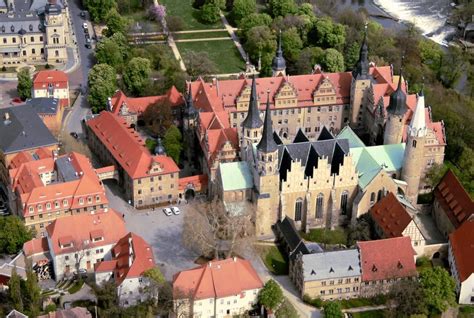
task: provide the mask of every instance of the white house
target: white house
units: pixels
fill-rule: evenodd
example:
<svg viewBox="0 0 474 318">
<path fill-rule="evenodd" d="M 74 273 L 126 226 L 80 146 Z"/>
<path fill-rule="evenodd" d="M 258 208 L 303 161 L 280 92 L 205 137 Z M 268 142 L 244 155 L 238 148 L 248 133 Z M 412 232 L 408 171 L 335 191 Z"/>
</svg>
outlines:
<svg viewBox="0 0 474 318">
<path fill-rule="evenodd" d="M 148 280 L 142 274 L 155 266 L 154 256 L 151 247 L 147 244 L 143 238 L 133 233 L 129 233 L 120 239 L 112 249 L 112 259 L 95 264 L 95 279 L 97 284 L 102 284 L 114 278 L 117 285 L 117 292 L 121 306 L 127 306 L 134 305 L 149 298 L 151 294 L 145 290 L 149 284 Z"/>
<path fill-rule="evenodd" d="M 59 99 L 61 107 L 65 107 L 70 106 L 68 77 L 66 73 L 56 70 L 45 70 L 39 72 L 34 75 L 33 81 L 32 96 L 35 98 L 45 97 L 50 98 L 55 98 Z"/>
<path fill-rule="evenodd" d="M 470 219 L 465 221 L 459 228 L 449 235 L 449 250 L 448 258 L 452 275 L 456 282 L 456 290 L 459 297 L 457 302 L 460 304 L 465 304 L 474 305 L 474 223 L 474 219 Z"/>
<path fill-rule="evenodd" d="M 263 283 L 249 261 L 234 257 L 219 261 L 212 261 L 198 267 L 180 272 L 175 275 L 173 281 L 173 293 L 175 312 L 177 317 L 188 316 L 204 318 L 205 317 L 213 317 L 217 318 L 243 314 L 252 309 L 257 302 L 258 293 L 263 286 Z"/>
</svg>

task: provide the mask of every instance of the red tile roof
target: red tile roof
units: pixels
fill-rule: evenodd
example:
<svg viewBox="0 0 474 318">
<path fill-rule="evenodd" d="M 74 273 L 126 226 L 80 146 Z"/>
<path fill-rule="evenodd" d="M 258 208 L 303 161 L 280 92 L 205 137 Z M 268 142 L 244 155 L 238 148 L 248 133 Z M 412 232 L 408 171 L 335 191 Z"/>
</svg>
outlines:
<svg viewBox="0 0 474 318">
<path fill-rule="evenodd" d="M 474 218 L 465 221 L 459 228 L 449 235 L 449 239 L 456 265 L 460 280 L 462 282 L 469 278 L 469 277 L 474 271 Z"/>
<path fill-rule="evenodd" d="M 33 79 L 33 85 L 34 89 L 47 89 L 49 83 L 53 83 L 55 88 L 68 88 L 68 79 L 67 74 L 61 71 L 55 70 L 46 70 L 37 72 Z"/>
<path fill-rule="evenodd" d="M 100 115 L 88 121 L 87 124 L 92 131 L 132 179 L 179 172 L 179 168 L 171 158 L 166 156 L 152 156 L 147 148 L 146 148 L 142 139 L 134 129 L 129 127 L 124 119 L 109 112 L 103 111 Z"/>
<path fill-rule="evenodd" d="M 362 281 L 367 281 L 382 280 L 415 276 L 416 274 L 416 267 L 414 257 L 416 254 L 412 247 L 410 237 L 398 237 L 379 240 L 361 242 L 357 242 L 360 253 L 360 258 L 362 274 Z"/>
<path fill-rule="evenodd" d="M 173 283 L 174 298 L 189 298 L 190 295 L 194 299 L 220 298 L 239 294 L 246 290 L 259 289 L 263 287 L 263 283 L 249 261 L 238 258 L 229 258 L 229 259 L 218 261 L 213 261 L 192 269 L 179 272 L 174 276 Z"/>
<path fill-rule="evenodd" d="M 439 204 L 455 228 L 457 228 L 470 217 L 474 215 L 474 202 L 452 171 L 449 169 L 434 190 L 435 199 Z"/>
<path fill-rule="evenodd" d="M 107 212 L 96 214 L 89 214 L 85 213 L 72 215 L 54 220 L 46 229 L 48 236 L 49 245 L 53 248 L 55 255 L 74 252 L 78 249 L 90 248 L 114 244 L 120 240 L 127 232 L 125 228 L 125 223 L 121 215 L 111 209 Z M 98 230 L 101 230 L 104 234 L 103 240 L 93 242 L 91 234 Z M 61 248 L 61 243 L 67 244 L 71 242 L 76 246 L 68 248 Z M 83 242 L 88 242 L 85 246 Z"/>
<path fill-rule="evenodd" d="M 47 239 L 46 237 L 41 237 L 43 238 L 35 238 L 31 240 L 24 243 L 23 246 L 23 251 L 26 257 L 32 256 L 37 254 L 44 253 L 48 252 L 49 250 Z"/>
<path fill-rule="evenodd" d="M 370 214 L 375 223 L 378 225 L 383 232 L 385 238 L 398 237 L 402 236 L 403 232 L 412 220 L 411 216 L 408 214 L 403 206 L 392 192 L 389 192 L 386 196 L 376 203 L 370 210 Z"/>
<path fill-rule="evenodd" d="M 94 267 L 94 271 L 97 272 L 113 272 L 115 269 L 117 265 L 117 260 L 111 260 L 107 261 L 103 261 L 95 264 Z"/>
</svg>

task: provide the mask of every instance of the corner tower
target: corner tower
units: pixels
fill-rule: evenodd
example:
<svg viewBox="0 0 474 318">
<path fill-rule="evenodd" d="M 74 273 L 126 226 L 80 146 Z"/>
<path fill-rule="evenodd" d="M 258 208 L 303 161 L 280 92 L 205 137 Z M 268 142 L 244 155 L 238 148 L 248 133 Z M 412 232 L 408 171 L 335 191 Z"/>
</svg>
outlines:
<svg viewBox="0 0 474 318">
<path fill-rule="evenodd" d="M 282 44 L 281 35 L 281 29 L 279 32 L 278 48 L 275 56 L 272 61 L 272 75 L 273 77 L 281 75 L 285 76 L 286 74 L 286 62 L 283 56 L 283 53 L 281 45 Z"/>
<path fill-rule="evenodd" d="M 402 69 L 400 69 L 400 73 L 399 77 L 398 86 L 395 92 L 391 94 L 389 104 L 387 108 L 387 120 L 385 125 L 384 138 L 384 144 L 393 144 L 400 143 L 402 140 L 403 129 L 405 122 L 405 115 L 407 110 L 406 101 L 406 95 L 402 88 Z"/>
<path fill-rule="evenodd" d="M 424 150 L 426 133 L 427 133 L 425 114 L 425 104 L 423 90 L 418 94 L 417 103 L 408 131 L 401 176 L 404 181 L 407 182 L 407 190 L 406 195 L 411 202 L 416 204 L 419 188 L 421 176 L 424 168 Z"/>
<path fill-rule="evenodd" d="M 258 100 L 255 75 L 252 80 L 251 91 L 248 109 L 246 117 L 242 124 L 243 128 L 242 133 L 243 134 L 241 142 L 241 156 L 242 160 L 247 160 L 250 156 L 248 153 L 252 151 L 252 145 L 258 143 L 261 137 L 263 123 L 260 117 L 260 113 L 258 107 Z"/>
</svg>

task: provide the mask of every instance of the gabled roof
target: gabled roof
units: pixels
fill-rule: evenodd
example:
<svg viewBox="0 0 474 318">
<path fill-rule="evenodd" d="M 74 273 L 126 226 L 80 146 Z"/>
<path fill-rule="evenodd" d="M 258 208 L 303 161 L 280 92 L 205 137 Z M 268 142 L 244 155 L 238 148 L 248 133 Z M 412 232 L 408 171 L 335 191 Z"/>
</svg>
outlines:
<svg viewBox="0 0 474 318">
<path fill-rule="evenodd" d="M 460 280 L 462 282 L 469 278 L 474 271 L 474 218 L 465 221 L 459 228 L 449 235 L 450 245 L 451 243 L 452 250 Z"/>
<path fill-rule="evenodd" d="M 452 171 L 448 170 L 437 186 L 434 191 L 435 198 L 447 216 L 454 227 L 458 228 L 461 224 L 474 215 L 474 202 Z"/>
<path fill-rule="evenodd" d="M 45 253 L 49 251 L 48 243 L 46 237 L 41 237 L 43 238 L 34 238 L 31 240 L 24 243 L 22 248 L 24 253 L 26 257 L 33 256 L 37 254 Z"/>
<path fill-rule="evenodd" d="M 356 277 L 361 275 L 361 269 L 359 263 L 359 254 L 357 249 L 349 249 L 343 250 L 302 255 L 303 269 L 303 278 L 305 282 L 309 281 L 333 279 L 348 277 Z"/>
<path fill-rule="evenodd" d="M 360 260 L 362 271 L 362 281 L 368 281 L 383 280 L 407 277 L 416 276 L 416 267 L 414 258 L 416 254 L 412 247 L 410 237 L 397 237 L 387 239 L 359 242 L 356 242 L 360 252 Z"/>
<path fill-rule="evenodd" d="M 370 209 L 370 214 L 375 223 L 378 225 L 383 232 L 384 238 L 401 237 L 403 232 L 413 219 L 411 217 L 392 192 L 390 192 Z"/>
<path fill-rule="evenodd" d="M 52 83 L 54 88 L 68 88 L 68 77 L 66 73 L 62 71 L 56 70 L 44 70 L 36 73 L 33 78 L 33 89 L 37 90 L 40 89 L 48 89 L 48 84 Z"/>
<path fill-rule="evenodd" d="M 287 216 L 282 220 L 278 220 L 276 224 L 277 229 L 283 237 L 290 250 L 290 254 L 289 257 L 293 257 L 300 253 L 305 254 L 309 254 L 310 252 L 296 229 L 295 225 L 293 220 Z"/>
<path fill-rule="evenodd" d="M 220 298 L 238 295 L 245 291 L 250 290 L 259 289 L 263 287 L 263 283 L 249 261 L 235 257 L 217 261 L 212 261 L 195 268 L 177 273 L 173 279 L 173 288 L 174 298 L 191 298 L 194 300 L 213 298 Z"/>
<path fill-rule="evenodd" d="M 365 147 L 365 145 L 363 142 L 351 128 L 347 125 L 340 131 L 336 138 L 339 139 L 347 139 L 349 143 L 349 148 Z"/>
</svg>

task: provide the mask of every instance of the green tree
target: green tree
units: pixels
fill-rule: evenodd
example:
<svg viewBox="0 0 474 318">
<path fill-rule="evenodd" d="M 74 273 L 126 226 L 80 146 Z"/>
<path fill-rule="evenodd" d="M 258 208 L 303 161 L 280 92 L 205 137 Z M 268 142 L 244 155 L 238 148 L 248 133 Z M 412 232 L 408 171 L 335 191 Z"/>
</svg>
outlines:
<svg viewBox="0 0 474 318">
<path fill-rule="evenodd" d="M 368 241 L 372 239 L 370 214 L 366 213 L 359 217 L 354 225 L 350 225 L 349 227 L 347 239 L 347 245 L 350 246 L 354 245 L 358 241 Z"/>
<path fill-rule="evenodd" d="M 422 270 L 419 277 L 422 291 L 429 311 L 434 314 L 443 312 L 450 306 L 455 305 L 456 301 L 455 290 L 455 283 L 453 279 L 445 269 L 441 267 L 436 267 L 432 268 L 427 268 Z"/>
<path fill-rule="evenodd" d="M 13 308 L 19 311 L 23 311 L 23 302 L 21 292 L 21 279 L 19 275 L 17 273 L 16 268 L 15 266 L 12 270 L 10 279 L 8 283 L 8 295 L 11 301 Z"/>
<path fill-rule="evenodd" d="M 158 267 L 154 267 L 144 272 L 143 276 L 148 279 L 149 283 L 146 288 L 150 295 L 154 301 L 156 307 L 159 296 L 161 287 L 165 284 L 166 284 L 166 280 Z"/>
<path fill-rule="evenodd" d="M 38 284 L 37 274 L 33 270 L 31 260 L 27 260 L 26 267 L 26 283 L 25 294 L 27 300 L 28 306 L 29 315 L 35 317 L 40 314 L 41 304 L 41 289 Z"/>
<path fill-rule="evenodd" d="M 151 65 L 150 60 L 144 58 L 136 57 L 132 58 L 125 68 L 123 76 L 123 81 L 125 86 L 133 95 L 140 96 L 149 83 L 150 79 L 151 69 Z"/>
<path fill-rule="evenodd" d="M 184 54 L 184 62 L 186 66 L 187 72 L 192 78 L 196 78 L 200 76 L 208 75 L 217 73 L 217 68 L 214 62 L 210 60 L 209 56 L 208 56 L 207 52 L 197 53 L 193 51 L 189 51 Z"/>
<path fill-rule="evenodd" d="M 439 71 L 441 61 L 442 61 L 443 52 L 438 44 L 431 40 L 427 39 L 421 39 L 418 44 L 419 53 L 422 62 L 435 72 Z"/>
<path fill-rule="evenodd" d="M 343 48 L 345 41 L 345 29 L 343 25 L 334 22 L 329 18 L 325 17 L 325 18 L 316 19 L 311 30 L 308 35 L 308 41 L 324 48 L 334 48 L 340 50 Z"/>
<path fill-rule="evenodd" d="M 303 46 L 303 43 L 300 37 L 297 29 L 293 27 L 282 32 L 282 48 L 285 55 L 290 61 L 296 61 L 300 53 Z"/>
<path fill-rule="evenodd" d="M 273 310 L 277 308 L 278 305 L 284 300 L 283 293 L 279 285 L 272 279 L 268 280 L 260 291 L 258 295 L 258 299 L 259 303 L 265 307 L 265 308 Z"/>
<path fill-rule="evenodd" d="M 267 74 L 271 73 L 271 64 L 277 45 L 275 34 L 271 31 L 269 27 L 265 26 L 257 26 L 252 28 L 248 31 L 247 38 L 245 45 L 245 49 L 249 54 L 253 61 L 257 61 L 259 57 L 261 57 L 262 69 L 262 74 Z"/>
<path fill-rule="evenodd" d="M 430 168 L 429 168 L 425 175 L 425 180 L 426 184 L 433 188 L 437 185 L 445 174 L 448 169 L 449 168 L 445 165 L 441 164 L 435 164 Z"/>
<path fill-rule="evenodd" d="M 297 11 L 297 6 L 294 1 L 295 0 L 269 0 L 268 2 L 269 10 L 273 17 L 283 16 L 294 13 Z"/>
<path fill-rule="evenodd" d="M 447 51 L 442 57 L 438 74 L 438 78 L 445 87 L 449 88 L 453 88 L 457 83 L 465 69 L 466 63 L 463 53 L 461 49 L 453 46 L 450 46 Z"/>
<path fill-rule="evenodd" d="M 231 15 L 233 19 L 236 23 L 239 23 L 243 18 L 248 16 L 256 12 L 256 1 L 254 0 L 234 0 Z"/>
<path fill-rule="evenodd" d="M 105 19 L 110 10 L 116 6 L 116 4 L 115 0 L 84 0 L 84 4 L 87 9 L 88 10 L 91 17 L 94 22 L 105 22 Z"/>
<path fill-rule="evenodd" d="M 26 66 L 25 68 L 21 68 L 19 72 L 17 74 L 18 79 L 17 90 L 18 95 L 22 100 L 26 100 L 27 98 L 31 98 L 31 92 L 33 83 L 30 74 L 29 70 Z"/>
<path fill-rule="evenodd" d="M 107 14 L 105 19 L 107 28 L 105 34 L 108 38 L 109 37 L 116 33 L 120 33 L 125 34 L 127 30 L 128 24 L 128 20 L 120 15 L 115 8 L 112 8 Z"/>
<path fill-rule="evenodd" d="M 321 64 L 323 68 L 324 71 L 332 73 L 333 72 L 343 72 L 345 68 L 344 67 L 344 59 L 341 53 L 339 52 L 335 49 L 330 48 L 325 50 L 323 56 L 321 60 Z"/>
<path fill-rule="evenodd" d="M 396 307 L 392 307 L 390 310 L 394 312 L 393 317 L 401 318 L 410 317 L 417 314 L 426 314 L 428 313 L 424 295 L 423 294 L 420 284 L 417 280 L 403 280 L 398 282 L 392 287 L 390 292 L 393 299 L 396 300 Z"/>
<path fill-rule="evenodd" d="M 211 24 L 216 23 L 220 18 L 220 10 L 219 6 L 215 3 L 211 2 L 204 4 L 201 9 L 200 16 L 201 20 L 206 23 Z"/>
<path fill-rule="evenodd" d="M 98 42 L 96 47 L 95 54 L 97 60 L 99 64 L 107 64 L 113 67 L 118 71 L 121 71 L 124 65 L 124 61 L 128 58 L 129 52 L 129 47 L 127 41 L 125 37 L 122 33 L 114 33 L 111 37 L 105 38 Z"/>
<path fill-rule="evenodd" d="M 284 298 L 283 301 L 276 311 L 275 314 L 276 318 L 298 318 L 299 316 L 296 310 L 289 300 L 286 298 Z"/>
<path fill-rule="evenodd" d="M 32 230 L 27 229 L 22 221 L 16 216 L 9 216 L 0 218 L 0 253 L 5 254 L 14 254 L 21 250 L 24 243 L 32 239 L 33 235 Z"/>
<path fill-rule="evenodd" d="M 323 307 L 324 309 L 324 317 L 329 318 L 343 318 L 344 316 L 342 312 L 340 303 L 336 301 L 329 301 L 331 302 L 326 302 Z"/>
<path fill-rule="evenodd" d="M 272 19 L 268 14 L 262 13 L 261 14 L 257 13 L 253 13 L 249 15 L 244 17 L 243 17 L 238 25 L 239 27 L 239 31 L 238 31 L 240 36 L 243 40 L 247 40 L 247 35 L 248 31 L 254 27 L 259 26 L 270 26 L 272 23 Z"/>
<path fill-rule="evenodd" d="M 119 317 L 121 311 L 118 305 L 117 287 L 113 280 L 105 283 L 100 286 L 96 285 L 91 286 L 94 294 L 97 298 L 97 304 L 99 308 L 99 317 Z"/>
<path fill-rule="evenodd" d="M 160 101 L 147 107 L 142 116 L 143 121 L 144 121 L 147 128 L 154 137 L 163 136 L 166 132 L 173 122 L 173 117 L 169 103 L 164 101 Z"/>
<path fill-rule="evenodd" d="M 113 67 L 109 65 L 105 64 L 96 64 L 90 71 L 88 76 L 88 80 L 89 92 L 88 101 L 90 105 L 93 112 L 97 113 L 105 109 L 106 107 L 108 97 L 111 97 L 117 89 L 116 80 L 116 73 Z"/>
<path fill-rule="evenodd" d="M 357 62 L 359 58 L 360 50 L 360 44 L 356 42 L 354 42 L 350 45 L 345 48 L 344 53 L 344 58 L 345 64 L 347 68 L 352 69 L 355 67 Z"/>
<path fill-rule="evenodd" d="M 180 161 L 180 155 L 183 148 L 182 141 L 182 135 L 180 131 L 176 126 L 172 125 L 166 132 L 163 139 L 163 144 L 168 155 L 173 158 L 174 161 L 178 164 Z"/>
<path fill-rule="evenodd" d="M 324 53 L 323 49 L 316 47 L 305 47 L 300 53 L 295 65 L 298 74 L 309 74 L 312 72 L 313 68 L 316 64 L 320 64 Z"/>
</svg>

